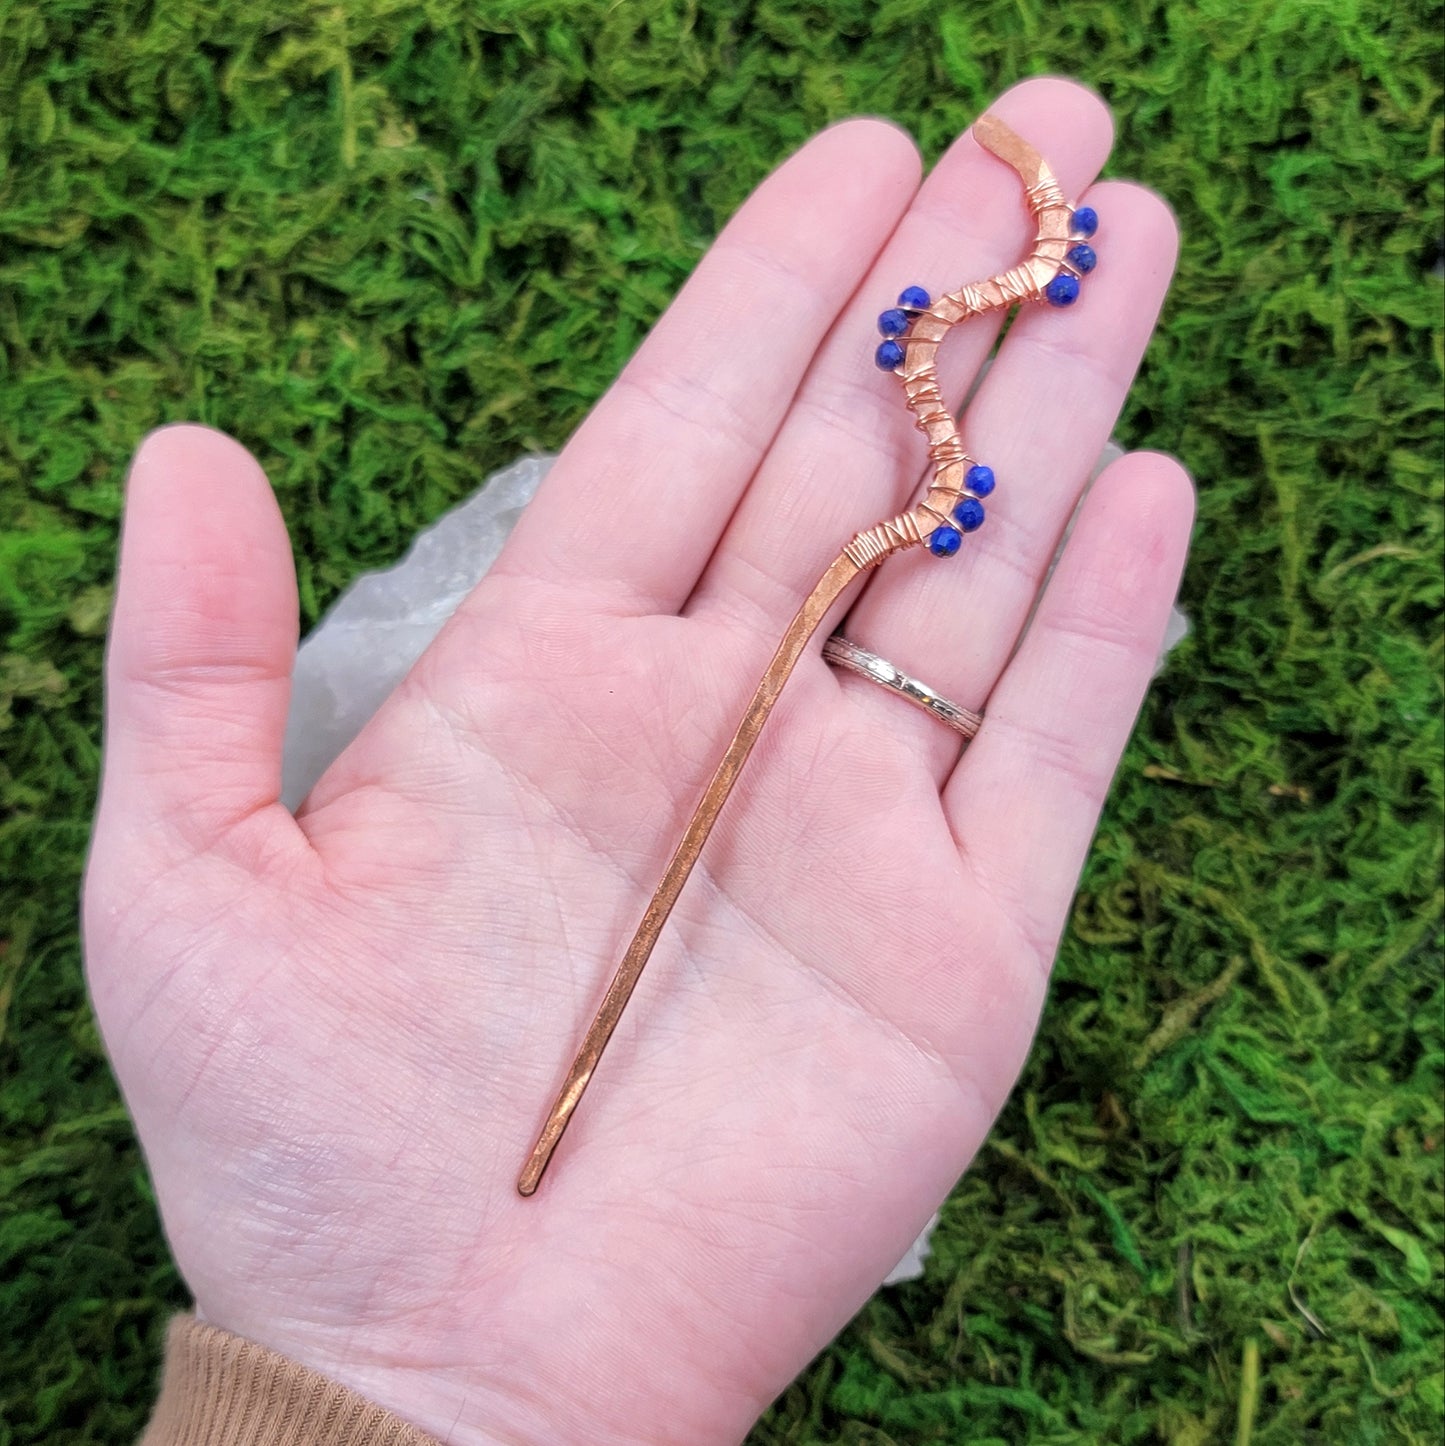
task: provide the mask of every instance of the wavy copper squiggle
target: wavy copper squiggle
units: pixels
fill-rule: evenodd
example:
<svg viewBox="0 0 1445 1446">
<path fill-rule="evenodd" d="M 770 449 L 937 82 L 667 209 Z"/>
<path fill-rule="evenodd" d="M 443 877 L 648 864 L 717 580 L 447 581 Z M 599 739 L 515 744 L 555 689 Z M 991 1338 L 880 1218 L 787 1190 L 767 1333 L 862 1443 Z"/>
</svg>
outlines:
<svg viewBox="0 0 1445 1446">
<path fill-rule="evenodd" d="M 1044 289 L 1066 267 L 1071 211 L 1043 157 L 1002 123 L 985 115 L 972 130 L 979 143 L 1018 172 L 1038 231 L 1033 249 L 1021 263 L 986 281 L 967 284 L 916 316 L 904 340 L 904 360 L 898 370 L 908 404 L 928 440 L 935 471 L 926 493 L 914 508 L 857 534 L 827 569 L 786 630 L 714 774 L 697 805 L 577 1053 L 517 1182 L 523 1196 L 533 1194 L 582 1096 L 690 872 L 788 676 L 824 617 L 854 579 L 892 554 L 924 542 L 936 526 L 949 522 L 949 511 L 963 492 L 965 454 L 956 422 L 942 395 L 936 369 L 938 348 L 950 328 L 972 317 L 1043 296 Z"/>
<path fill-rule="evenodd" d="M 1024 181 L 1026 202 L 1038 228 L 1033 249 L 1023 262 L 988 280 L 964 285 L 917 316 L 903 340 L 904 360 L 897 372 L 917 427 L 927 435 L 935 473 L 926 494 L 911 511 L 862 532 L 844 550 L 862 568 L 875 565 L 889 555 L 925 539 L 936 526 L 948 524 L 950 510 L 964 491 L 962 478 L 971 459 L 964 450 L 958 424 L 941 391 L 937 369 L 938 349 L 952 327 L 987 312 L 1042 298 L 1045 287 L 1065 268 L 1065 256 L 1070 244 L 1071 207 L 1064 198 L 1058 182 L 1042 157 L 1003 123 L 986 116 L 974 123 L 973 134 L 980 144 L 1011 166 Z"/>
</svg>

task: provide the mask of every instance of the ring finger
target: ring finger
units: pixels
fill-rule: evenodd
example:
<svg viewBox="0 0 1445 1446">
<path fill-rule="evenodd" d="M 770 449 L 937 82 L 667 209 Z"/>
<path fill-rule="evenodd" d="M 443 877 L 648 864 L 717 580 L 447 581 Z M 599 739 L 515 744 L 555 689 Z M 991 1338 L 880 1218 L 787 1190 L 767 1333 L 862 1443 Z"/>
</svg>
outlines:
<svg viewBox="0 0 1445 1446">
<path fill-rule="evenodd" d="M 1115 423 L 1162 304 L 1177 253 L 1177 231 L 1171 211 L 1154 193 L 1129 183 L 1109 182 L 1091 189 L 1086 200 L 1100 215 L 1098 270 L 1084 279 L 1080 300 L 1070 307 L 1028 306 L 1012 328 L 962 420 L 963 442 L 970 455 L 991 467 L 997 479 L 982 529 L 968 536 L 959 556 L 938 559 L 920 548 L 884 563 L 849 612 L 842 629 L 849 638 L 964 707 L 978 711 L 1016 643 L 1069 517 Z M 959 757 L 959 736 L 865 679 L 840 671 L 839 684 L 853 703 L 876 717 L 879 727 L 919 748 L 940 785 Z"/>
</svg>

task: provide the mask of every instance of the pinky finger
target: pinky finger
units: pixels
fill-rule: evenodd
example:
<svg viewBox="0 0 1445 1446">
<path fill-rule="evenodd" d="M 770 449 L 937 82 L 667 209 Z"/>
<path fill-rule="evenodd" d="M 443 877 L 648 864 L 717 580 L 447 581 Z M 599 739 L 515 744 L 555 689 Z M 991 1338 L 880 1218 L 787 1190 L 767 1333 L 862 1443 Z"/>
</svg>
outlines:
<svg viewBox="0 0 1445 1446">
<path fill-rule="evenodd" d="M 1051 962 L 1101 808 L 1158 658 L 1186 554 L 1193 513 L 1193 490 L 1179 463 L 1158 453 L 1134 453 L 1115 462 L 1094 485 L 1026 636 L 988 699 L 984 724 L 943 789 L 944 808 L 964 861 L 978 886 L 1009 914 L 1045 969 Z"/>
</svg>

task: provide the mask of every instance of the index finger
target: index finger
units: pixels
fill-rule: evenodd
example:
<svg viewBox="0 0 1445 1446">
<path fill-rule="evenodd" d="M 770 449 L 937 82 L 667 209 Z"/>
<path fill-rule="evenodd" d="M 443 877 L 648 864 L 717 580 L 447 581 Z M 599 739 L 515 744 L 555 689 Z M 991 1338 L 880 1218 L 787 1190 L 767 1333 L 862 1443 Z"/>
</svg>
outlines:
<svg viewBox="0 0 1445 1446">
<path fill-rule="evenodd" d="M 819 344 L 918 189 L 920 159 L 908 135 L 883 120 L 857 119 L 824 130 L 764 181 L 734 217 L 623 372 L 567 445 L 499 557 L 495 571 L 556 579 L 624 612 L 675 612 L 686 599 L 792 402 L 793 395 Z"/>
</svg>

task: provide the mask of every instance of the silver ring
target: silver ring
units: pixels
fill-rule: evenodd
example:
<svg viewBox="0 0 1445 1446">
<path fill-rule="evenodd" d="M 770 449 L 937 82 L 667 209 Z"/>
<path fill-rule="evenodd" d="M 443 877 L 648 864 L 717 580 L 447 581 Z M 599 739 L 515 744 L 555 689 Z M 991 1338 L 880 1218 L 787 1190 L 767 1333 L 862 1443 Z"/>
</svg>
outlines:
<svg viewBox="0 0 1445 1446">
<path fill-rule="evenodd" d="M 828 661 L 877 683 L 923 710 L 967 739 L 971 739 L 982 725 L 982 716 L 943 697 L 927 685 L 905 673 L 890 662 L 863 648 L 840 634 L 833 634 L 824 644 L 823 655 Z"/>
</svg>

